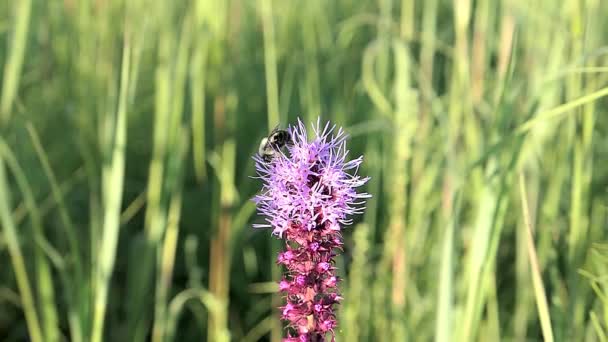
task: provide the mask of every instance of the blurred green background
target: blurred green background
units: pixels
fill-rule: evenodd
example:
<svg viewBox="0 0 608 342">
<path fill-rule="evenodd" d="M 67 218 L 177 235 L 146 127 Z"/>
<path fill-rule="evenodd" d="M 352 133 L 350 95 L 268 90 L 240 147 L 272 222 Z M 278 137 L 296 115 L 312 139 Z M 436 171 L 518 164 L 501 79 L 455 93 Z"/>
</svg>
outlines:
<svg viewBox="0 0 608 342">
<path fill-rule="evenodd" d="M 154 1 L 136 0 L 0 0 L 0 341 L 279 341 L 284 332 L 276 308 L 282 301 L 275 293 L 281 270 L 273 261 L 282 244 L 267 231 L 251 229 L 251 223 L 260 221 L 251 198 L 261 187 L 251 158 L 261 140 L 275 125 L 328 119 L 348 130 L 351 156 L 365 155 L 361 174 L 373 177 L 364 190 L 373 194 L 365 214 L 344 232 L 347 246 L 338 263 L 344 300 L 339 312 L 338 341 L 607 341 L 608 331 L 607 187 L 608 183 L 608 2 L 597 0 L 534 1 L 410 0 L 306 0 Z"/>
</svg>

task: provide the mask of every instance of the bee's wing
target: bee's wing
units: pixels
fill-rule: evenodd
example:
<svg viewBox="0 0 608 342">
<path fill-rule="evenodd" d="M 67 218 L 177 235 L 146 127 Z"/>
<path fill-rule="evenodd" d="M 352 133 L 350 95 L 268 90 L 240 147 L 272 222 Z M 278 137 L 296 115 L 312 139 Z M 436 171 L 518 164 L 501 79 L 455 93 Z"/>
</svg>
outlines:
<svg viewBox="0 0 608 342">
<path fill-rule="evenodd" d="M 258 150 L 258 153 L 259 155 L 263 155 L 266 148 L 267 143 L 269 138 L 265 137 L 261 140 Z"/>
<path fill-rule="evenodd" d="M 276 133 L 279 129 L 279 124 L 277 124 L 273 130 L 272 130 L 268 136 L 271 136 Z"/>
</svg>

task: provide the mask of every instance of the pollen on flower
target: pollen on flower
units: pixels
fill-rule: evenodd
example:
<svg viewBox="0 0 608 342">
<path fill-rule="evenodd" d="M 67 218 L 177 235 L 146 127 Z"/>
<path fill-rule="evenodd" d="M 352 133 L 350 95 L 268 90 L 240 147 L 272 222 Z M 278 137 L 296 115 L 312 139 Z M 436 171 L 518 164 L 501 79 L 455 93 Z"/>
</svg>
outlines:
<svg viewBox="0 0 608 342">
<path fill-rule="evenodd" d="M 279 290 L 285 294 L 286 305 L 281 307 L 283 320 L 287 321 L 288 335 L 283 341 L 326 341 L 329 335 L 334 340 L 334 330 L 337 324 L 334 305 L 342 299 L 337 288 L 339 280 L 335 275 L 334 258 L 342 249 L 341 228 L 352 223 L 352 215 L 363 213 L 364 200 L 371 195 L 355 191 L 370 179 L 356 175 L 362 161 L 362 157 L 347 161 L 346 136 L 343 130 L 327 123 L 323 128 L 318 120 L 314 128 L 314 138 L 310 141 L 304 124 L 298 119 L 298 124 L 287 129 L 293 143 L 288 145 L 285 153 L 279 151 L 268 163 L 258 156 L 254 157 L 257 172 L 263 182 L 262 191 L 254 198 L 259 213 L 265 217 L 267 223 L 254 226 L 260 228 L 267 227 L 272 228 L 272 234 L 285 241 L 285 251 L 278 254 L 276 263 L 286 268 L 285 276 L 279 283 Z"/>
</svg>

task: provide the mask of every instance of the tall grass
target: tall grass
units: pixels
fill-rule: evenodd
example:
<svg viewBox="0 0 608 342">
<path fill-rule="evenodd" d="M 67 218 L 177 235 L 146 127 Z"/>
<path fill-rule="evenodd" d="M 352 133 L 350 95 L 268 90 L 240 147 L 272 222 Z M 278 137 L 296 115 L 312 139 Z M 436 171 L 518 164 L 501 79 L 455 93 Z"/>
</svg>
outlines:
<svg viewBox="0 0 608 342">
<path fill-rule="evenodd" d="M 278 318 L 281 299 L 276 293 L 280 270 L 273 260 L 281 244 L 266 231 L 253 230 L 250 224 L 260 220 L 250 199 L 259 188 L 251 159 L 261 138 L 278 124 L 329 119 L 348 130 L 352 155 L 365 154 L 362 173 L 373 177 L 365 190 L 373 195 L 365 214 L 346 232 L 345 254 L 339 261 L 344 299 L 340 309 L 339 341 L 606 341 L 608 335 L 607 230 L 608 142 L 608 28 L 604 24 L 608 3 L 599 0 L 535 1 L 513 0 L 491 1 L 449 0 L 227 1 L 23 0 L 0 2 L 0 261 L 0 340 L 7 341 L 279 341 L 284 332 Z"/>
</svg>

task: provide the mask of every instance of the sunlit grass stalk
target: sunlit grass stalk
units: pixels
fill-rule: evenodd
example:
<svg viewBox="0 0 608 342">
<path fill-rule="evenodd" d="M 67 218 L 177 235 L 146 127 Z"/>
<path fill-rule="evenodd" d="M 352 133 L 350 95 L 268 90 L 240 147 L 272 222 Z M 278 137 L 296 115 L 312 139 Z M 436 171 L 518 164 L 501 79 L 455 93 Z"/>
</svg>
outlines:
<svg viewBox="0 0 608 342">
<path fill-rule="evenodd" d="M 268 109 L 267 113 L 268 117 L 268 127 L 269 131 L 273 129 L 275 125 L 279 124 L 279 116 L 280 118 L 279 108 L 277 66 L 277 58 L 273 12 L 272 0 L 258 0 L 263 30 L 265 76 L 267 105 Z"/>
<path fill-rule="evenodd" d="M 423 11 L 421 23 L 421 44 L 419 60 L 420 58 L 420 80 L 426 80 L 420 84 L 425 84 L 431 87 L 433 78 L 435 54 L 437 23 L 438 0 L 428 0 L 423 2 Z M 430 105 L 423 101 L 421 104 L 422 112 L 426 113 Z M 427 91 L 423 87 L 422 91 Z"/>
<path fill-rule="evenodd" d="M 353 252 L 353 260 L 348 280 L 348 287 L 344 292 L 347 297 L 352 299 L 343 303 L 341 326 L 343 326 L 341 338 L 346 341 L 356 341 L 365 340 L 367 337 L 368 326 L 360 325 L 359 322 L 369 320 L 371 308 L 369 298 L 366 294 L 365 287 L 370 281 L 369 263 L 370 243 L 369 239 L 370 235 L 369 227 L 365 224 L 359 224 L 354 228 L 353 239 L 354 243 Z"/>
<path fill-rule="evenodd" d="M 375 107 L 375 112 L 384 116 L 395 123 L 395 112 L 393 103 L 389 100 L 388 91 L 390 87 L 389 74 L 392 36 L 391 27 L 393 23 L 392 12 L 393 0 L 378 0 L 379 14 L 375 22 L 376 30 L 376 37 L 366 48 L 362 57 L 362 81 L 368 96 Z M 396 237 L 389 234 L 395 228 L 394 224 L 391 228 L 381 230 L 385 246 L 376 271 L 376 276 L 371 286 L 373 299 L 372 310 L 374 311 L 372 335 L 382 339 L 392 339 L 395 332 L 394 328 L 403 329 L 405 322 L 394 322 L 393 317 L 395 310 L 392 296 L 395 291 L 393 285 L 392 266 L 396 250 L 403 247 L 398 245 L 404 237 Z M 398 166 L 392 160 L 394 155 L 387 153 L 380 158 L 382 166 L 379 171 L 381 179 L 390 179 L 392 168 Z M 383 136 L 381 140 L 384 146 L 391 146 L 395 149 L 386 148 L 396 154 L 396 149 L 402 149 L 407 147 L 392 145 L 393 141 L 398 138 L 398 133 L 394 131 L 389 135 Z M 400 190 L 396 187 L 392 187 L 386 181 L 382 190 L 393 195 Z M 389 217 L 394 223 L 406 216 L 393 211 Z M 406 182 L 405 178 L 401 178 L 403 186 Z M 393 327 L 393 323 L 398 324 L 398 327 Z M 398 175 L 395 177 L 405 177 L 405 175 Z M 395 213 L 401 217 L 394 217 Z M 406 222 L 399 222 L 400 225 Z M 405 258 L 404 254 L 400 255 Z M 403 276 L 402 272 L 399 276 Z"/>
<path fill-rule="evenodd" d="M 455 44 L 455 51 L 453 71 L 456 78 L 460 85 L 465 85 L 469 80 L 467 72 L 469 71 L 469 46 L 470 46 L 468 34 L 471 19 L 472 5 L 470 0 L 453 0 L 454 16 L 454 29 L 456 37 Z M 466 102 L 467 98 L 460 98 L 461 101 Z M 454 94 L 459 94 L 458 90 L 451 93 Z M 468 89 L 459 89 L 463 91 Z"/>
<path fill-rule="evenodd" d="M 416 18 L 415 7 L 415 0 L 401 0 L 401 10 L 400 31 L 401 37 L 408 41 L 414 39 Z"/>
<path fill-rule="evenodd" d="M 165 341 L 168 317 L 167 316 L 168 306 L 167 299 L 171 286 L 179 229 L 179 223 L 182 201 L 181 197 L 182 195 L 181 191 L 176 191 L 173 196 L 170 203 L 169 208 L 167 224 L 167 228 L 158 265 L 159 271 L 159 275 L 157 283 L 158 287 L 156 297 L 156 301 L 155 318 L 153 330 L 152 341 L 156 341 L 160 342 Z"/>
<path fill-rule="evenodd" d="M 480 122 L 474 114 L 473 101 L 473 90 L 474 86 L 471 74 L 473 68 L 470 61 L 471 56 L 470 49 L 471 45 L 469 33 L 473 11 L 472 1 L 468 0 L 454 0 L 454 15 L 455 47 L 450 78 L 450 89 L 449 112 L 451 125 L 459 125 L 460 129 L 455 132 L 454 138 L 463 140 L 462 145 L 470 152 L 465 155 L 466 159 L 476 156 L 481 145 L 481 141 Z M 478 170 L 474 170 L 470 178 L 473 187 L 479 186 L 479 175 Z"/>
<path fill-rule="evenodd" d="M 454 8 L 454 29 L 455 37 L 453 61 L 453 66 L 445 73 L 449 73 L 449 84 L 450 88 L 448 104 L 448 116 L 447 143 L 446 150 L 448 162 L 452 169 L 461 164 L 460 158 L 454 158 L 453 154 L 459 146 L 458 142 L 463 134 L 466 136 L 465 125 L 469 120 L 464 119 L 467 115 L 465 107 L 466 96 L 465 92 L 469 89 L 468 80 L 466 76 L 468 69 L 468 39 L 467 35 L 470 16 L 470 0 L 461 1 L 455 0 L 453 4 Z M 456 333 L 451 334 L 461 341 L 467 341 L 470 337 L 470 326 L 474 324 L 472 316 L 476 300 L 475 296 L 477 289 L 481 288 L 480 267 L 479 255 L 470 255 L 484 250 L 484 243 L 487 244 L 488 232 L 487 233 L 488 216 L 483 216 L 484 223 L 476 225 L 475 232 L 476 241 L 472 244 L 474 248 L 468 251 L 467 269 L 465 269 L 462 286 L 466 288 L 466 303 L 462 314 L 454 324 L 456 332 L 462 332 L 460 336 Z M 491 206 L 489 199 L 482 197 L 490 193 L 477 188 L 477 195 L 483 205 Z M 477 173 L 474 173 L 468 182 L 478 185 Z M 478 222 L 486 209 L 489 214 L 489 207 L 478 208 L 479 214 Z M 481 228 L 485 232 L 479 232 Z"/>
<path fill-rule="evenodd" d="M 590 334 L 592 329 L 601 342 L 608 341 L 608 277 L 604 276 L 608 273 L 608 244 L 593 243 L 587 254 L 587 261 L 586 265 L 591 265 L 595 266 L 598 276 L 591 283 L 591 288 L 596 296 L 594 299 L 595 303 L 594 308 L 590 309 L 591 322 L 588 326 L 586 334 Z M 592 206 L 592 211 L 590 227 L 590 240 L 595 241 L 605 241 L 604 235 L 608 210 L 601 199 L 594 199 Z M 583 275 L 583 270 L 579 270 L 578 273 Z"/>
<path fill-rule="evenodd" d="M 608 335 L 605 331 L 605 330 L 601 325 L 600 321 L 597 316 L 596 312 L 591 312 L 590 315 L 591 320 L 594 327 L 597 335 L 600 341 L 603 342 L 608 341 Z"/>
<path fill-rule="evenodd" d="M 264 56 L 265 79 L 266 89 L 267 121 L 267 128 L 269 132 L 277 125 L 280 124 L 279 101 L 277 67 L 277 59 L 275 29 L 272 0 L 258 0 L 259 9 L 263 30 Z M 280 320 L 278 319 L 277 315 L 274 315 L 271 333 L 271 341 L 276 342 L 280 341 L 283 334 Z M 274 260 L 271 260 L 270 266 L 273 280 L 278 281 L 280 278 L 280 271 L 275 265 Z M 275 239 L 269 238 L 268 243 L 273 255 L 279 252 L 279 243 Z M 272 294 L 272 307 L 278 307 L 281 302 L 280 294 Z"/>
<path fill-rule="evenodd" d="M 458 229 L 460 214 L 460 194 L 455 192 L 455 198 L 449 200 L 453 204 L 453 208 L 445 208 L 449 218 L 445 229 L 443 235 L 439 275 L 439 282 L 437 300 L 437 317 L 435 327 L 435 342 L 446 342 L 451 340 L 453 335 L 453 312 L 454 308 L 455 276 L 454 267 L 456 256 L 454 251 L 455 247 L 455 235 Z"/>
<path fill-rule="evenodd" d="M 485 310 L 486 318 L 480 323 L 480 332 L 479 337 L 483 340 L 491 340 L 495 341 L 500 340 L 501 333 L 500 330 L 500 318 L 498 304 L 497 289 L 496 276 L 497 278 L 496 268 L 492 263 L 488 272 L 488 275 L 485 279 L 484 287 L 487 292 L 487 302 Z"/>
<path fill-rule="evenodd" d="M 6 153 L 0 153 L 0 221 L 2 225 L 3 237 L 6 243 L 20 294 L 29 336 L 33 342 L 43 342 L 43 336 L 54 338 L 52 328 L 45 326 L 44 334 L 41 328 L 35 301 L 26 268 L 26 264 L 20 244 L 16 226 L 12 214 L 10 204 L 10 191 L 8 187 L 4 161 Z M 10 117 L 19 85 L 21 70 L 24 60 L 32 2 L 27 0 L 16 3 L 15 12 L 16 16 L 15 29 L 4 70 L 0 100 L 0 128 L 4 130 Z M 38 259 L 39 273 L 43 278 L 39 278 L 40 282 L 48 281 L 48 267 L 41 258 L 44 258 L 36 247 L 36 255 Z M 54 324 L 52 307 L 45 307 L 43 314 L 49 325 Z M 49 304 L 49 297 L 47 296 L 41 299 L 45 305 Z M 41 296 L 45 291 L 41 284 L 38 288 Z"/>
<path fill-rule="evenodd" d="M 378 313 L 384 303 L 380 303 L 384 298 L 385 289 L 384 288 L 384 276 L 377 266 L 369 272 L 369 283 L 371 288 L 369 290 L 368 312 L 362 311 L 358 313 L 359 317 L 367 317 L 367 320 L 360 318 L 359 320 L 371 322 L 366 329 L 360 328 L 365 331 L 367 337 L 376 336 L 377 326 L 384 326 L 385 315 Z M 381 193 L 381 184 L 380 179 L 382 170 L 383 159 L 379 152 L 380 150 L 378 141 L 381 138 L 373 138 L 368 141 L 365 152 L 366 162 L 363 166 L 370 179 L 368 188 L 370 193 Z M 378 227 L 378 214 L 381 210 L 378 203 L 379 197 L 371 197 L 367 203 L 366 213 L 364 221 L 365 227 L 368 230 L 370 255 L 373 251 L 374 242 L 376 239 L 376 234 L 381 227 Z M 356 276 L 352 281 L 357 282 Z M 357 286 L 354 282 L 350 286 Z"/>
<path fill-rule="evenodd" d="M 393 0 L 378 0 L 378 15 L 376 24 L 377 28 L 377 35 L 376 39 L 379 51 L 376 57 L 376 62 L 373 66 L 373 73 L 382 93 L 387 97 L 389 90 L 390 52 L 393 33 L 392 34 L 393 16 Z"/>
<path fill-rule="evenodd" d="M 228 96 L 216 96 L 214 112 L 215 137 L 217 149 L 209 158 L 210 163 L 213 168 L 217 178 L 214 199 L 218 202 L 214 203 L 212 220 L 215 224 L 210 234 L 209 257 L 209 291 L 223 308 L 228 308 L 230 299 L 228 294 L 230 280 L 231 258 L 232 251 L 229 251 L 233 225 L 232 213 L 238 194 L 234 184 L 235 177 L 236 149 L 236 142 L 234 136 L 234 122 L 231 116 L 234 115 L 234 108 L 228 101 Z M 212 310 L 208 316 L 207 333 L 209 340 L 226 341 L 230 339 L 230 333 L 228 323 L 228 310 Z"/>
<path fill-rule="evenodd" d="M 102 342 L 104 335 L 104 322 L 107 309 L 107 304 L 112 274 L 114 269 L 120 224 L 120 213 L 121 209 L 125 167 L 125 155 L 127 132 L 128 89 L 130 88 L 132 32 L 128 32 L 130 27 L 126 26 L 124 39 L 120 77 L 119 97 L 115 113 L 108 114 L 106 119 L 111 122 L 114 133 L 113 137 L 110 141 L 111 146 L 110 155 L 103 167 L 102 175 L 103 217 L 103 225 L 99 253 L 97 261 L 95 276 L 96 288 L 93 307 L 93 322 L 91 336 L 91 342 Z"/>
<path fill-rule="evenodd" d="M 206 156 L 205 133 L 205 110 L 206 98 L 205 94 L 207 73 L 207 60 L 209 52 L 209 39 L 204 36 L 194 40 L 194 50 L 190 68 L 192 104 L 192 144 L 195 172 L 200 182 L 206 178 Z M 197 15 L 196 20 L 203 21 Z M 198 26 L 203 26 L 199 21 Z M 201 32 L 204 30 L 198 30 L 195 32 Z"/>
<path fill-rule="evenodd" d="M 603 87 L 603 88 L 567 102 L 556 107 L 542 112 L 536 115 L 518 127 L 517 132 L 522 133 L 526 132 L 536 125 L 549 120 L 554 120 L 563 115 L 571 114 L 570 111 L 584 105 L 595 101 L 603 97 L 608 96 L 608 87 Z"/>
<path fill-rule="evenodd" d="M 465 295 L 464 312 L 460 322 L 460 326 L 458 331 L 459 341 L 467 341 L 477 336 L 478 330 L 482 322 L 482 311 L 487 302 L 488 291 L 487 287 L 488 277 L 494 277 L 493 271 L 501 236 L 505 223 L 505 216 L 507 212 L 507 194 L 510 172 L 519 153 L 519 141 L 508 152 L 508 154 L 499 159 L 491 160 L 485 171 L 485 175 L 491 175 L 499 165 L 505 167 L 500 176 L 487 180 L 483 183 L 482 194 L 478 201 L 478 207 L 476 211 L 475 225 L 471 244 L 471 248 L 466 257 L 465 282 Z"/>
<path fill-rule="evenodd" d="M 545 341 L 550 342 L 554 342 L 553 331 L 551 324 L 551 320 L 544 287 L 535 247 L 527 200 L 526 187 L 525 181 L 523 173 L 520 173 L 520 191 L 522 207 L 526 233 L 526 243 L 532 276 L 535 297 L 543 335 Z"/>
<path fill-rule="evenodd" d="M 502 16 L 500 19 L 500 32 L 498 36 L 499 43 L 498 46 L 498 61 L 497 72 L 499 80 L 498 84 L 503 84 L 503 79 L 506 75 L 508 67 L 511 63 L 512 60 L 511 55 L 513 51 L 513 41 L 515 33 L 515 20 L 514 15 L 510 12 L 512 11 L 513 1 L 507 0 L 503 0 L 501 3 L 501 12 Z"/>
<path fill-rule="evenodd" d="M 220 178 L 220 210 L 217 223 L 217 228 L 211 240 L 210 251 L 210 271 L 209 290 L 218 300 L 224 306 L 228 307 L 229 299 L 228 293 L 230 280 L 231 258 L 230 242 L 231 238 L 232 220 L 232 215 L 231 211 L 237 196 L 233 183 L 234 181 L 236 146 L 233 139 L 227 139 L 221 146 L 221 154 L 219 162 L 219 168 L 215 170 Z M 221 310 L 219 311 L 210 312 L 208 327 L 208 339 L 220 342 L 229 340 L 228 327 L 228 319 L 226 311 Z"/>
<path fill-rule="evenodd" d="M 584 170 L 587 159 L 588 149 L 592 131 L 588 131 L 590 115 L 594 115 L 588 111 L 584 116 L 584 107 L 572 109 L 573 114 L 566 119 L 565 126 L 566 137 L 571 151 L 571 175 L 568 236 L 568 262 L 567 279 L 569 310 L 569 325 L 562 338 L 579 339 L 583 336 L 583 321 L 586 315 L 582 300 L 587 294 L 588 288 L 584 287 L 577 270 L 581 267 L 584 261 L 588 225 L 587 186 L 584 179 L 588 171 Z M 585 14 L 582 4 L 578 1 L 568 1 L 564 4 L 569 10 L 569 15 L 565 18 L 565 22 L 568 26 L 568 32 L 573 38 L 569 45 L 568 55 L 576 57 L 584 54 L 584 44 L 586 39 L 584 29 Z M 565 87 L 565 95 L 567 102 L 581 97 L 584 93 L 585 87 L 582 74 L 573 74 L 566 78 Z M 545 336 L 546 327 L 543 327 L 543 332 Z M 579 124 L 583 128 L 579 130 Z"/>
<path fill-rule="evenodd" d="M 474 17 L 474 27 L 471 58 L 471 84 L 472 88 L 471 91 L 472 101 L 477 104 L 481 100 L 484 92 L 487 62 L 487 43 L 488 27 L 490 12 L 490 1 L 482 1 L 477 4 Z"/>
<path fill-rule="evenodd" d="M 71 257 L 69 264 L 73 268 L 74 274 L 68 277 L 76 283 L 84 281 L 83 272 L 83 266 L 81 262 L 81 254 L 78 242 L 78 237 L 73 223 L 65 203 L 64 198 L 54 172 L 51 167 L 48 157 L 43 147 L 38 134 L 33 125 L 29 124 L 26 127 L 31 140 L 51 187 L 51 191 L 59 212 L 63 227 L 69 245 Z M 70 310 L 79 311 L 74 308 L 70 308 Z M 76 296 L 77 303 L 79 296 Z"/>
<path fill-rule="evenodd" d="M 407 297 L 411 260 L 410 262 L 411 252 L 407 246 L 411 246 L 407 239 L 411 234 L 406 233 L 407 221 L 406 209 L 409 198 L 407 187 L 411 177 L 408 165 L 411 155 L 411 145 L 414 133 L 416 129 L 417 121 L 411 119 L 418 115 L 417 93 L 411 86 L 411 65 L 409 51 L 407 46 L 395 41 L 393 48 L 394 52 L 395 70 L 394 90 L 395 98 L 395 112 L 393 120 L 394 125 L 392 147 L 391 179 L 390 184 L 392 190 L 389 196 L 390 200 L 389 209 L 389 225 L 386 237 L 387 241 L 394 241 L 394 253 L 392 257 L 392 268 L 393 280 L 391 293 L 393 308 L 393 339 L 398 339 L 406 334 L 407 321 L 402 319 Z"/>
<path fill-rule="evenodd" d="M 367 142 L 365 152 L 366 162 L 363 166 L 365 170 L 365 174 L 369 175 L 370 181 L 368 184 L 369 193 L 379 193 L 381 184 L 379 180 L 381 173 L 382 160 L 379 154 L 380 149 L 379 147 L 378 138 L 372 138 Z M 378 220 L 377 216 L 380 209 L 378 204 L 378 200 L 376 197 L 372 197 L 367 201 L 366 210 L 366 214 L 364 220 L 366 227 L 369 231 L 369 241 L 372 245 L 376 237 L 376 233 L 378 229 L 377 224 Z"/>
<path fill-rule="evenodd" d="M 474 338 L 479 321 L 479 312 L 482 305 L 482 300 L 483 294 L 479 293 L 484 290 L 482 285 L 483 281 L 482 272 L 484 261 L 488 258 L 487 254 L 491 231 L 492 217 L 496 215 L 497 205 L 495 190 L 485 189 L 480 199 L 480 207 L 477 209 L 478 213 L 471 250 L 467 256 L 467 267 L 465 275 L 469 276 L 465 280 L 466 291 L 464 311 L 463 316 L 460 317 L 459 328 L 461 332 L 459 341 L 468 341 Z"/>
<path fill-rule="evenodd" d="M 320 0 L 311 0 L 308 7 L 302 14 L 300 19 L 302 22 L 302 44 L 305 52 L 305 60 L 304 64 L 307 71 L 304 76 L 304 80 L 300 85 L 300 95 L 302 104 L 304 120 L 308 122 L 313 122 L 316 117 L 325 115 L 321 111 L 321 77 L 319 69 L 318 56 L 319 44 L 318 37 L 321 37 L 320 28 L 320 18 L 322 14 L 319 6 Z"/>
<path fill-rule="evenodd" d="M 153 305 L 148 304 L 147 297 L 150 290 L 154 288 L 153 276 L 157 250 L 161 243 L 167 220 L 163 205 L 164 194 L 163 188 L 166 171 L 165 161 L 168 148 L 168 131 L 167 126 L 171 126 L 170 109 L 171 93 L 170 89 L 172 84 L 170 76 L 170 53 L 174 47 L 170 43 L 173 39 L 170 33 L 166 31 L 166 24 L 157 28 L 158 40 L 158 56 L 159 62 L 154 71 L 155 75 L 154 118 L 152 140 L 152 155 L 148 170 L 146 198 L 146 208 L 144 221 L 145 241 L 142 247 L 140 267 L 135 271 L 137 275 L 132 286 L 138 288 L 133 293 L 132 304 L 130 308 L 129 327 L 132 335 L 130 338 L 135 341 L 144 341 L 151 317 L 150 310 Z M 157 15 L 164 12 L 163 7 L 160 2 Z"/>
<path fill-rule="evenodd" d="M 528 183 L 531 191 L 535 196 L 530 198 L 531 219 L 538 222 L 538 260 L 541 266 L 550 262 L 553 242 L 553 233 L 558 223 L 560 195 L 568 172 L 563 169 L 547 171 L 551 176 L 547 185 L 543 185 L 543 172 L 538 169 L 538 173 L 531 172 Z M 513 49 L 519 45 L 532 46 L 540 45 L 547 50 L 541 55 L 534 55 L 546 65 L 544 69 L 535 68 L 533 73 L 529 76 L 531 89 L 538 94 L 538 107 L 542 110 L 556 106 L 561 100 L 562 84 L 555 84 L 552 88 L 543 83 L 547 72 L 561 68 L 565 62 L 564 50 L 568 40 L 562 39 L 554 39 L 555 31 L 542 29 L 548 23 L 540 22 L 529 32 L 522 32 L 518 30 L 513 43 Z M 563 132 L 550 129 L 555 126 L 548 120 L 539 121 L 534 130 L 530 130 L 522 154 L 522 158 L 529 165 L 534 165 L 532 161 L 535 154 L 543 154 L 547 156 L 545 163 L 548 165 L 559 162 L 562 157 L 558 153 L 546 153 L 545 144 L 553 144 L 548 141 Z M 525 339 L 529 332 L 529 320 L 533 317 L 531 308 L 534 304 L 534 293 L 529 291 L 522 292 L 517 295 L 513 324 L 513 335 L 515 339 Z M 531 278 L 529 270 L 526 243 L 526 231 L 517 228 L 516 233 L 517 240 L 516 257 L 516 286 L 522 288 L 530 284 Z M 514 30 L 513 12 L 518 4 L 514 1 L 504 5 L 505 16 L 501 38 L 505 39 L 504 47 L 509 39 L 509 33 L 505 30 Z M 510 68 L 519 63 L 519 58 L 513 57 Z M 502 91 L 507 91 L 508 85 L 501 86 Z M 538 8 L 542 8 L 543 3 L 537 3 Z M 499 67 L 501 74 L 504 67 Z M 532 49 L 528 53 L 534 54 Z"/>
<path fill-rule="evenodd" d="M 32 342 L 43 342 L 43 332 L 42 332 L 30 281 L 27 273 L 26 264 L 20 244 L 18 235 L 17 228 L 14 224 L 10 207 L 10 192 L 6 180 L 4 157 L 0 155 L 0 218 L 3 228 L 4 235 L 16 280 L 20 295 L 29 334 Z"/>
<path fill-rule="evenodd" d="M 570 273 L 571 277 L 570 286 L 574 307 L 575 319 L 572 323 L 576 328 L 574 338 L 582 338 L 585 334 L 583 327 L 587 315 L 585 301 L 591 292 L 578 275 L 578 270 L 585 262 L 589 245 L 589 237 L 591 220 L 589 216 L 590 210 L 590 202 L 591 182 L 593 171 L 592 145 L 593 139 L 595 103 L 589 103 L 580 108 L 580 119 L 574 116 L 573 118 L 581 123 L 581 129 L 576 131 L 573 145 L 572 174 L 572 197 L 570 236 L 571 250 L 569 251 L 572 263 Z M 582 88 L 590 91 L 595 82 L 590 81 L 587 86 Z"/>
<path fill-rule="evenodd" d="M 192 34 L 190 26 L 192 17 L 188 15 L 183 21 L 175 58 L 175 63 L 172 80 L 166 80 L 173 85 L 169 107 L 171 114 L 168 124 L 170 128 L 168 136 L 168 146 L 173 153 L 169 154 L 166 167 L 165 182 L 165 188 L 171 192 L 166 212 L 161 213 L 166 224 L 164 228 L 164 241 L 153 241 L 157 247 L 157 274 L 154 323 L 152 329 L 152 341 L 159 342 L 164 341 L 166 328 L 168 304 L 167 299 L 171 286 L 171 281 L 175 259 L 175 250 L 177 243 L 179 219 L 181 212 L 181 175 L 188 145 L 187 141 L 188 135 L 181 123 L 183 113 L 185 89 L 189 62 Z M 156 238 L 162 239 L 161 235 Z"/>
<path fill-rule="evenodd" d="M 25 176 L 25 172 L 19 164 L 13 153 L 3 140 L 0 137 L 0 158 L 4 158 L 16 181 L 21 191 L 24 200 L 25 206 L 28 210 L 32 229 L 36 275 L 36 282 L 37 297 L 39 301 L 44 340 L 52 342 L 59 340 L 59 330 L 57 308 L 55 297 L 55 290 L 51 274 L 51 269 L 47 257 L 44 252 L 46 246 L 46 252 L 50 249 L 48 242 L 44 236 L 40 211 L 36 203 L 34 193 Z M 54 250 L 53 254 L 58 254 Z"/>
<path fill-rule="evenodd" d="M 135 341 L 145 341 L 152 317 L 150 308 L 154 308 L 152 332 L 152 341 L 164 341 L 167 321 L 167 301 L 175 256 L 171 256 L 175 241 L 181 204 L 178 200 L 181 195 L 181 176 L 187 143 L 184 139 L 190 137 L 182 126 L 182 122 L 186 82 L 188 71 L 191 41 L 191 16 L 186 16 L 183 20 L 179 37 L 170 27 L 172 13 L 168 16 L 166 4 L 159 3 L 156 14 L 162 17 L 155 28 L 158 33 L 158 55 L 159 63 L 155 70 L 155 107 L 152 157 L 148 171 L 148 181 L 145 201 L 147 205 L 144 222 L 145 228 L 145 239 L 141 246 L 140 264 L 134 272 L 130 286 L 132 297 L 132 303 L 129 307 L 129 326 L 131 339 Z M 148 295 L 155 288 L 154 304 L 150 303 Z M 173 229 L 171 234 L 166 232 L 169 228 Z M 152 277 L 156 268 L 156 278 Z"/>
<path fill-rule="evenodd" d="M 15 18 L 14 31 L 11 42 L 7 60 L 4 66 L 4 70 L 1 95 L 0 100 L 0 124 L 4 125 L 9 119 L 12 111 L 12 107 L 17 93 L 24 59 L 29 27 L 30 29 L 30 16 L 32 5 L 32 0 L 23 0 L 12 3 L 15 5 L 15 14 L 13 18 Z"/>
<path fill-rule="evenodd" d="M 523 292 L 518 294 L 515 300 L 514 316 L 513 321 L 513 335 L 515 339 L 522 340 L 526 339 L 530 317 L 533 310 L 532 294 L 529 292 Z M 529 259 L 526 247 L 527 232 L 521 229 L 516 232 L 515 260 L 516 283 L 518 288 L 524 288 L 530 284 L 531 280 L 529 269 Z M 534 208 L 534 204 L 532 204 L 532 208 Z"/>
</svg>

